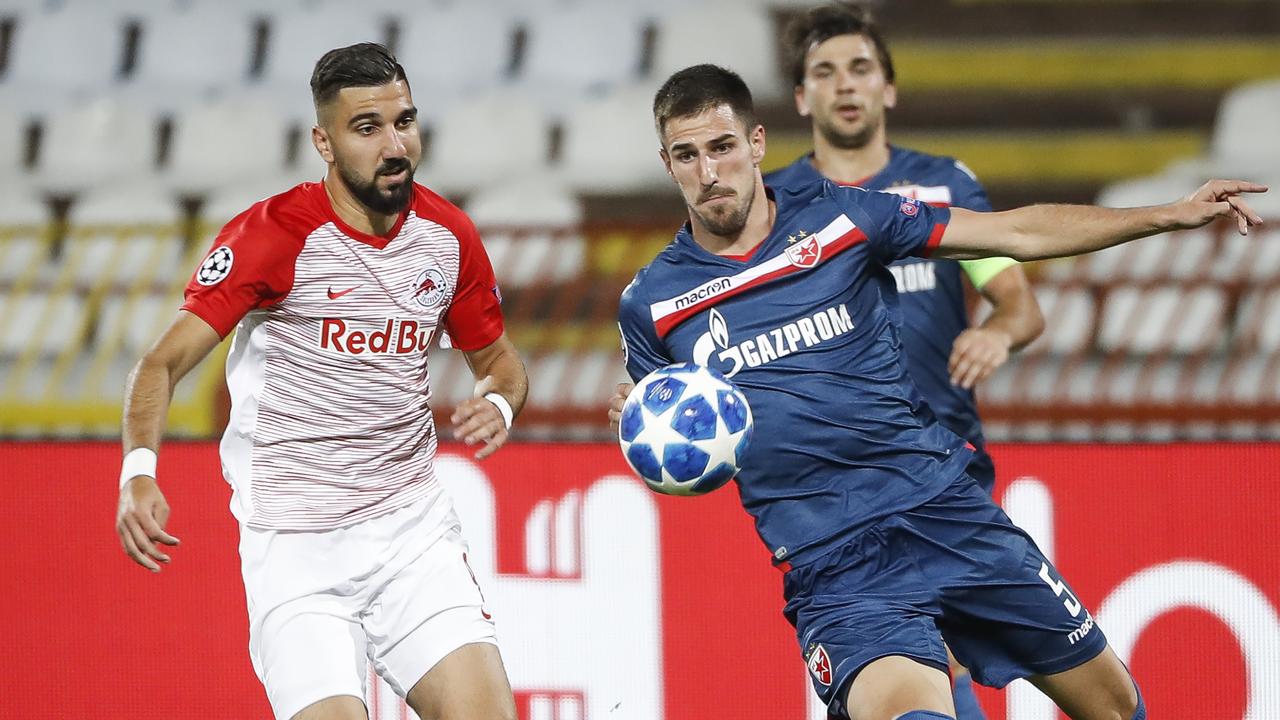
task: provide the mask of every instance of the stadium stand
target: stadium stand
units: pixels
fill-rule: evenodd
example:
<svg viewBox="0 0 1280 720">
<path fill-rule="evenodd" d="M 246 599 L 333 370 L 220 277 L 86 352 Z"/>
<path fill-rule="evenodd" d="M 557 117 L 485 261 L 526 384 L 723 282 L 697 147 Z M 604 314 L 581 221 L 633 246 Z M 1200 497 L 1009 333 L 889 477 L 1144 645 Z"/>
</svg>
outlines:
<svg viewBox="0 0 1280 720">
<path fill-rule="evenodd" d="M 529 358 L 533 392 L 521 429 L 530 438 L 602 437 L 600 405 L 620 375 L 613 314 L 618 294 L 639 265 L 667 242 L 683 211 L 656 156 L 649 111 L 652 89 L 673 69 L 709 59 L 733 66 L 752 82 L 770 135 L 766 168 L 781 166 L 809 147 L 807 128 L 794 112 L 775 48 L 779 25 L 808 4 L 795 0 L 724 4 L 667 0 L 643 5 L 592 1 L 367 3 L 180 0 L 0 0 L 0 332 L 0 435 L 102 434 L 116 431 L 123 376 L 179 303 L 182 287 L 220 225 L 253 202 L 324 173 L 308 142 L 312 111 L 305 81 L 322 51 L 356 40 L 380 40 L 396 48 L 412 79 L 427 143 L 418 179 L 463 203 L 481 227 L 503 289 L 511 335 Z M 1120 207 L 1164 202 L 1223 172 L 1280 181 L 1280 143 L 1272 127 L 1280 106 L 1280 14 L 1273 2 L 1239 0 L 1207 13 L 1191 0 L 1041 2 L 900 0 L 880 5 L 906 93 L 894 116 L 895 142 L 961 157 L 984 179 L 996 207 L 1043 201 L 1093 201 Z M 1042 263 L 1030 269 L 1048 321 L 1047 332 L 987 383 L 981 395 L 992 439 L 1279 438 L 1280 414 L 1280 232 L 1267 226 L 1243 239 L 1224 226 L 1147 240 L 1085 258 Z M 181 387 L 172 425 L 178 434 L 206 435 L 217 427 L 218 355 Z M 433 358 L 435 401 L 442 411 L 470 393 L 464 361 L 452 352 Z M 1258 203 L 1266 216 L 1280 220 L 1280 192 Z"/>
</svg>

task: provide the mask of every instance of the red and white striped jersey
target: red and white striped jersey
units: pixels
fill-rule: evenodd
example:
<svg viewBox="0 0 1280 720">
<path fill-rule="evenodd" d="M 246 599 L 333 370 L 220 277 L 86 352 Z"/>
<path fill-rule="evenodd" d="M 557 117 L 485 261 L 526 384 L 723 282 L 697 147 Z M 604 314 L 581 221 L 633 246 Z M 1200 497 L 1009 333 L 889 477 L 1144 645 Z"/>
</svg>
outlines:
<svg viewBox="0 0 1280 720">
<path fill-rule="evenodd" d="M 474 225 L 459 209 L 424 187 L 417 186 L 407 211 L 385 237 L 368 235 L 346 225 L 333 210 L 322 183 L 306 183 L 254 205 L 225 226 L 187 288 L 183 309 L 200 317 L 224 337 L 236 329 L 225 371 L 232 402 L 230 420 L 221 444 L 222 472 L 235 491 L 231 508 L 240 522 L 259 529 L 328 530 L 389 512 L 439 491 L 432 468 L 437 439 L 430 405 L 428 346 L 444 331 L 453 347 L 471 351 L 492 344 L 504 330 L 493 271 Z"/>
</svg>

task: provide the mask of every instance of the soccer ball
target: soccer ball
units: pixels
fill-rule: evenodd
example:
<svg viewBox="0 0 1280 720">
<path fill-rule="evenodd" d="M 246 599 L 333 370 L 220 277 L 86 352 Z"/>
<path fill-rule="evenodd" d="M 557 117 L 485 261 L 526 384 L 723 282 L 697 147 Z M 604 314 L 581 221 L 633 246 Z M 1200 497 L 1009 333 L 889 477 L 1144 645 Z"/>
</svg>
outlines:
<svg viewBox="0 0 1280 720">
<path fill-rule="evenodd" d="M 655 370 L 640 381 L 626 398 L 619 424 L 619 437 L 622 451 L 632 469 L 656 492 L 672 495 L 700 495 L 719 488 L 737 475 L 753 429 L 753 420 L 749 406 L 741 391 L 720 373 L 691 363 L 680 363 Z"/>
</svg>

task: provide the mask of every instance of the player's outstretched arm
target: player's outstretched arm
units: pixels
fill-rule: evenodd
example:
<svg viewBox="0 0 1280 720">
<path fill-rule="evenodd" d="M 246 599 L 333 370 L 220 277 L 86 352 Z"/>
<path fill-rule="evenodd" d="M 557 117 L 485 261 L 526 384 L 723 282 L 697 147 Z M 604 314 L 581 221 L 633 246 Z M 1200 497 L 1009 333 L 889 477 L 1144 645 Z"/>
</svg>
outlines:
<svg viewBox="0 0 1280 720">
<path fill-rule="evenodd" d="M 1028 279 L 1021 266 L 1010 264 L 976 288 L 993 305 L 993 311 L 980 326 L 966 329 L 954 341 L 948 363 L 948 372 L 952 383 L 966 389 L 971 389 L 984 380 L 1007 361 L 1010 352 L 1021 349 L 1040 335 L 1044 328 L 1044 319 Z M 1002 258 L 998 260 L 982 260 L 977 263 L 1011 262 Z"/>
<path fill-rule="evenodd" d="M 1182 200 L 1159 206 L 1121 209 L 1068 205 L 1036 205 L 1003 212 L 983 213 L 954 209 L 950 222 L 934 254 L 938 257 L 965 259 L 1002 255 L 1025 261 L 1082 254 L 1163 232 L 1201 227 L 1220 217 L 1235 219 L 1240 234 L 1247 234 L 1248 227 L 1260 224 L 1262 219 L 1242 198 L 1243 193 L 1266 192 L 1267 186 L 1236 180 L 1213 180 Z"/>
<path fill-rule="evenodd" d="M 122 471 L 116 522 L 116 529 L 125 552 L 137 563 L 154 572 L 171 559 L 156 544 L 177 545 L 179 541 L 164 530 L 169 516 L 169 507 L 156 482 L 154 462 L 160 443 L 173 390 L 177 383 L 219 343 L 221 337 L 203 320 L 188 311 L 179 311 L 175 320 L 135 366 L 128 379 L 125 395 L 122 438 L 126 461 Z"/>
<path fill-rule="evenodd" d="M 525 367 L 516 349 L 504 332 L 491 344 L 478 350 L 463 352 L 477 382 L 474 397 L 457 406 L 451 420 L 454 424 L 454 436 L 469 445 L 484 443 L 483 447 L 474 454 L 477 459 L 483 459 L 494 453 L 506 442 L 511 422 L 524 406 L 528 390 L 528 380 Z"/>
</svg>

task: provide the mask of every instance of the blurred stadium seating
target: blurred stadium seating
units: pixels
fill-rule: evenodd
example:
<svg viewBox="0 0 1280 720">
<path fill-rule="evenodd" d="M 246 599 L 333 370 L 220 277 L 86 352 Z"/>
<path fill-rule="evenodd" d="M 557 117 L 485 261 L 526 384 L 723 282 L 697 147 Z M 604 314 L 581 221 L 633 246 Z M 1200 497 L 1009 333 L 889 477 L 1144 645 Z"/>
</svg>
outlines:
<svg viewBox="0 0 1280 720">
<path fill-rule="evenodd" d="M 118 426 L 120 397 L 128 367 L 170 318 L 189 274 L 219 225 L 255 200 L 324 173 L 308 141 L 310 104 L 306 82 L 315 59 L 331 46 L 364 39 L 391 43 L 410 73 L 428 144 L 418 178 L 464 204 L 481 226 L 503 288 L 511 335 L 529 359 L 533 391 L 523 426 L 526 437 L 585 438 L 605 435 L 600 406 L 621 374 L 614 315 L 618 293 L 636 269 L 668 240 L 683 211 L 658 162 L 647 106 L 653 89 L 672 69 L 701 60 L 717 60 L 742 72 L 753 85 L 771 135 L 767 167 L 781 166 L 809 148 L 808 130 L 792 109 L 775 42 L 781 22 L 810 3 L 582 0 L 339 3 L 319 0 L 0 0 L 0 425 L 0 436 L 112 435 Z M 1093 201 L 1120 206 L 1165 202 L 1217 174 L 1280 182 L 1280 5 L 1262 0 L 1227 2 L 1210 13 L 1191 0 L 898 1 L 881 5 L 899 72 L 902 103 L 891 118 L 894 142 L 963 158 L 984 180 L 997 207 L 1044 201 Z M 1084 258 L 1040 264 L 1031 270 L 1049 322 L 1046 334 L 988 382 L 982 393 L 991 438 L 1002 439 L 1280 439 L 1280 231 L 1266 226 L 1246 239 L 1218 227 L 1144 241 Z M 181 387 L 170 426 L 180 435 L 207 436 L 217 425 L 220 353 Z M 449 352 L 433 359 L 437 403 L 446 407 L 471 393 L 464 361 Z M 1280 222 L 1280 191 L 1259 201 L 1268 217 Z"/>
</svg>

